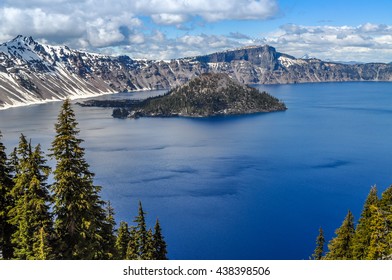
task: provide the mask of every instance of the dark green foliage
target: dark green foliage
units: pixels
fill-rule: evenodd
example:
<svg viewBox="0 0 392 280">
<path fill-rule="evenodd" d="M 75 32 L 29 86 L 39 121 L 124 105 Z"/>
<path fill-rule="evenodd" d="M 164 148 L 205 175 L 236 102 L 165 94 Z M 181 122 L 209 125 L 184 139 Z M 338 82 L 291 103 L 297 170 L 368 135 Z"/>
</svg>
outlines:
<svg viewBox="0 0 392 280">
<path fill-rule="evenodd" d="M 11 259 L 13 256 L 13 251 L 11 241 L 11 236 L 15 229 L 9 222 L 9 215 L 8 213 L 11 208 L 13 208 L 14 202 L 13 198 L 11 195 L 11 191 L 13 187 L 13 183 L 11 173 L 11 169 L 9 166 L 7 156 L 5 150 L 6 149 L 2 142 L 1 143 L 2 135 L 0 131 L 0 258 L 7 259 Z"/>
<path fill-rule="evenodd" d="M 324 246 L 325 240 L 323 231 L 321 227 L 319 229 L 319 235 L 317 236 L 316 243 L 316 247 L 313 255 L 312 256 L 313 259 L 316 260 L 321 260 L 324 252 Z"/>
<path fill-rule="evenodd" d="M 77 123 L 69 100 L 66 100 L 62 107 L 55 126 L 56 134 L 54 141 L 52 142 L 51 155 L 56 161 L 56 168 L 54 171 L 54 182 L 52 186 L 52 190 L 55 198 L 54 203 L 54 213 L 56 217 L 55 229 L 59 239 L 59 256 L 64 259 L 99 259 L 104 257 L 102 252 L 103 244 L 103 234 L 105 219 L 104 203 L 99 196 L 100 187 L 93 184 L 93 180 L 94 174 L 89 171 L 89 166 L 85 160 L 84 155 L 84 149 L 80 146 L 82 139 L 78 138 L 79 131 L 77 128 Z"/>
<path fill-rule="evenodd" d="M 151 258 L 150 246 L 149 242 L 148 233 L 145 220 L 145 213 L 142 208 L 142 204 L 139 200 L 139 207 L 138 214 L 134 221 L 136 225 L 131 232 L 131 239 L 130 243 L 128 247 L 129 247 L 130 252 L 127 257 L 130 259 L 139 259 L 141 260 Z"/>
<path fill-rule="evenodd" d="M 354 225 L 354 218 L 350 210 L 348 213 L 343 222 L 340 228 L 336 229 L 336 237 L 329 242 L 328 247 L 329 251 L 326 255 L 325 259 L 341 260 L 345 260 L 352 259 L 352 241 L 354 234 L 355 230 Z"/>
<path fill-rule="evenodd" d="M 146 229 L 145 214 L 146 214 L 143 210 L 141 202 L 139 200 L 139 206 L 138 215 L 135 219 L 136 226 L 131 228 L 130 237 L 127 248 L 126 259 L 135 260 L 167 260 L 167 248 L 166 244 L 162 235 L 161 229 L 158 219 L 154 228 L 154 232 L 150 229 Z"/>
<path fill-rule="evenodd" d="M 121 260 L 122 259 L 126 259 L 128 246 L 130 239 L 131 238 L 129 228 L 127 223 L 122 221 L 117 231 L 117 236 L 115 246 L 117 253 L 117 258 Z"/>
<path fill-rule="evenodd" d="M 69 100 L 65 100 L 56 125 L 56 136 L 52 144 L 52 156 L 56 161 L 56 168 L 54 172 L 54 184 L 48 187 L 47 182 L 51 169 L 46 164 L 46 160 L 39 144 L 34 148 L 24 135 L 21 135 L 18 146 L 13 150 L 8 160 L 3 142 L 0 142 L 0 259 L 21 259 L 34 260 L 61 259 L 137 259 L 144 260 L 155 259 L 162 256 L 166 257 L 166 246 L 163 239 L 158 221 L 154 232 L 146 227 L 145 215 L 140 201 L 138 215 L 134 221 L 136 225 L 129 230 L 127 223 L 121 221 L 117 236 L 115 228 L 114 210 L 109 202 L 105 205 L 99 195 L 100 187 L 93 184 L 94 174 L 89 171 L 89 166 L 84 158 L 84 149 L 79 146 L 83 140 L 78 138 L 77 122 Z"/>
<path fill-rule="evenodd" d="M 51 235 L 46 232 L 44 227 L 41 227 L 38 232 L 35 232 L 34 238 L 38 241 L 36 241 L 33 246 L 33 250 L 35 258 L 33 259 L 40 260 L 45 260 L 54 259 L 53 250 L 51 242 Z"/>
<path fill-rule="evenodd" d="M 180 116 L 188 116 L 192 117 L 243 114 L 286 110 L 286 106 L 276 98 L 264 92 L 260 92 L 256 89 L 238 82 L 232 79 L 226 74 L 208 73 L 210 74 L 204 74 L 191 80 L 187 83 L 179 87 L 173 89 L 163 96 L 153 97 L 132 105 L 126 110 L 123 108 L 116 109 L 112 112 L 114 117 L 125 117 L 129 116 L 135 118 L 145 116 L 152 117 L 156 116 L 161 117 Z"/>
<path fill-rule="evenodd" d="M 153 239 L 154 255 L 154 259 L 159 260 L 166 260 L 167 258 L 167 245 L 162 234 L 162 230 L 158 219 L 157 218 L 156 223 L 154 229 Z"/>
<path fill-rule="evenodd" d="M 370 242 L 372 233 L 372 229 L 371 224 L 374 218 L 373 214 L 376 213 L 372 210 L 372 206 L 377 207 L 379 201 L 377 193 L 377 189 L 376 186 L 373 186 L 370 191 L 364 205 L 363 210 L 361 214 L 361 218 L 359 219 L 358 224 L 356 228 L 352 246 L 353 252 L 353 259 L 368 259 L 368 255 L 370 247 Z"/>
<path fill-rule="evenodd" d="M 387 213 L 380 208 L 374 205 L 370 205 L 370 210 L 372 217 L 369 224 L 370 230 L 370 236 L 369 245 L 367 249 L 366 259 L 371 260 L 382 259 L 392 254 L 391 230 L 389 226 L 390 220 L 388 222 Z"/>
<path fill-rule="evenodd" d="M 103 240 L 103 249 L 102 247 L 103 254 L 101 259 L 109 260 L 117 258 L 116 257 L 117 253 L 116 249 L 116 245 L 115 226 L 116 224 L 114 216 L 114 210 L 109 201 L 106 205 L 106 217 L 103 226 L 102 234 Z"/>
<path fill-rule="evenodd" d="M 9 210 L 10 222 L 16 229 L 12 236 L 12 241 L 14 248 L 14 257 L 18 259 L 34 259 L 51 258 L 51 243 L 53 239 L 53 223 L 49 208 L 50 210 L 51 197 L 46 182 L 50 173 L 50 169 L 47 165 L 39 144 L 33 151 L 30 143 L 28 143 L 23 133 L 20 138 L 19 144 L 16 155 L 18 172 L 14 176 L 14 186 L 11 193 L 15 202 L 14 207 Z M 45 245 L 46 254 L 44 256 L 38 249 Z"/>
<path fill-rule="evenodd" d="M 337 236 L 328 244 L 329 251 L 326 255 L 325 259 L 356 259 L 365 260 L 392 259 L 392 185 L 382 193 L 382 199 L 378 198 L 376 186 L 372 187 L 366 200 L 358 223 L 354 232 L 353 227 L 353 218 L 350 211 L 342 225 L 336 232 Z"/>
<path fill-rule="evenodd" d="M 139 260 L 140 252 L 139 254 L 138 247 L 138 241 L 136 236 L 137 236 L 135 227 L 132 227 L 130 233 L 130 239 L 127 246 L 126 258 L 124 259 L 131 260 Z"/>
<path fill-rule="evenodd" d="M 391 259 L 392 257 L 392 185 L 391 185 L 384 191 L 380 200 L 380 206 L 379 211 L 378 213 L 382 215 L 382 219 L 384 220 L 384 229 L 385 243 L 387 244 L 387 248 L 383 254 L 383 258 L 386 259 Z"/>
</svg>

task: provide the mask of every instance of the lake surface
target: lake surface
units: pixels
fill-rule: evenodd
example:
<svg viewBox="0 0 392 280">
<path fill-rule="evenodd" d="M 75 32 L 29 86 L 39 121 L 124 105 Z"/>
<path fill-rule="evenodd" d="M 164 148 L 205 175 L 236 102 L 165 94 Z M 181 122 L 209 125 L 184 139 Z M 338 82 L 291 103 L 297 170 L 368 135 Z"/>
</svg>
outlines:
<svg viewBox="0 0 392 280">
<path fill-rule="evenodd" d="M 116 211 L 116 219 L 131 222 L 136 214 L 138 200 L 142 201 L 149 226 L 153 226 L 158 216 L 168 245 L 170 259 L 308 259 L 314 249 L 319 226 L 323 227 L 328 241 L 334 234 L 334 230 L 340 226 L 348 210 L 352 210 L 357 220 L 371 185 L 377 184 L 380 193 L 392 183 L 392 83 L 334 83 L 258 86 L 284 101 L 288 107 L 288 111 L 242 116 L 207 118 L 144 118 L 136 120 L 111 118 L 111 109 L 74 107 L 79 122 L 87 159 L 96 175 L 95 182 L 103 187 L 102 198 L 111 201 Z M 0 111 L 0 126 L 8 152 L 16 145 L 21 132 L 47 149 L 54 137 L 54 126 L 61 103 L 56 102 Z M 142 93 L 111 95 L 103 98 L 138 98 L 160 92 Z"/>
</svg>

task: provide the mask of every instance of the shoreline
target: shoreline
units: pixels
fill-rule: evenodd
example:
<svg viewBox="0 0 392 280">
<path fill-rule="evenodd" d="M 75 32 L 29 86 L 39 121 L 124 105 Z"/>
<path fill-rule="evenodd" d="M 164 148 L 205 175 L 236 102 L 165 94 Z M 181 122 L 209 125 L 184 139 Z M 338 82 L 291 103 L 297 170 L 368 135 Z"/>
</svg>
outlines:
<svg viewBox="0 0 392 280">
<path fill-rule="evenodd" d="M 13 105 L 7 104 L 3 106 L 0 105 L 0 111 L 15 108 L 43 104 L 62 101 L 68 98 L 71 100 L 84 99 L 98 97 L 106 95 L 109 95 L 121 93 L 122 92 L 104 92 L 97 94 L 93 94 L 89 93 L 81 96 L 76 95 L 72 95 L 59 99 L 52 99 L 38 100 L 33 102 L 25 103 L 19 102 Z M 284 83 L 275 83 L 253 84 L 249 84 L 249 86 L 256 86 L 260 85 L 271 86 L 286 85 L 307 84 L 311 84 L 334 83 L 368 83 L 366 82 L 373 83 L 392 83 L 392 80 L 353 80 L 351 81 L 330 81 L 310 82 L 306 82 Z M 129 91 L 129 93 L 136 92 L 153 91 L 158 89 L 146 88 L 144 89 L 140 89 Z M 169 89 L 163 89 L 161 90 L 171 90 Z"/>
</svg>

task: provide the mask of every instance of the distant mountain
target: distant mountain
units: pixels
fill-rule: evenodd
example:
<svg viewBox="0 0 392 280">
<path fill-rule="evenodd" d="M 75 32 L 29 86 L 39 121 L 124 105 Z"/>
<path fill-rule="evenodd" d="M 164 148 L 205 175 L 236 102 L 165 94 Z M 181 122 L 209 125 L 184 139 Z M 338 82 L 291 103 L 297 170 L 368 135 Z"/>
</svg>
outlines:
<svg viewBox="0 0 392 280">
<path fill-rule="evenodd" d="M 392 64 L 374 63 L 349 65 L 340 63 L 322 61 L 314 58 L 306 59 L 297 59 L 292 56 L 278 52 L 271 46 L 256 46 L 189 58 L 176 59 L 169 61 L 135 60 L 127 56 L 114 57 L 73 50 L 65 46 L 51 46 L 39 43 L 30 37 L 19 36 L 8 42 L 0 45 L 0 109 L 16 106 L 59 100 L 69 97 L 74 98 L 91 96 L 124 91 L 156 89 L 167 89 L 178 86 L 203 73 L 213 72 L 218 73 L 225 73 L 243 83 L 248 84 L 267 84 L 344 81 L 392 81 Z"/>
<path fill-rule="evenodd" d="M 169 117 L 173 116 L 202 117 L 226 115 L 248 114 L 260 112 L 269 112 L 286 110 L 285 104 L 265 92 L 261 93 L 255 88 L 245 85 L 231 78 L 227 74 L 219 73 L 206 73 L 192 79 L 181 86 L 174 88 L 165 95 L 151 98 L 142 101 L 127 108 L 115 109 L 113 113 L 113 117 L 128 117 L 132 118 L 147 117 Z M 119 101 L 121 106 L 124 101 Z"/>
</svg>

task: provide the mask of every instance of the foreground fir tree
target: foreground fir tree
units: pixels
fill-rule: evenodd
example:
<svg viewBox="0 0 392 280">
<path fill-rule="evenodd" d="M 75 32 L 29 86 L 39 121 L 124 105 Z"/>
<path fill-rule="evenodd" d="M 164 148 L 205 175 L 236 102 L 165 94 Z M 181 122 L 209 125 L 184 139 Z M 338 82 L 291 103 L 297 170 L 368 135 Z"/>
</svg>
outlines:
<svg viewBox="0 0 392 280">
<path fill-rule="evenodd" d="M 153 239 L 154 257 L 155 260 L 167 260 L 167 245 L 162 234 L 162 230 L 158 219 L 157 218 L 156 223 L 154 229 Z"/>
<path fill-rule="evenodd" d="M 11 236 L 14 231 L 14 227 L 9 223 L 9 217 L 8 213 L 13 206 L 15 204 L 11 195 L 11 191 L 13 187 L 13 183 L 11 174 L 11 170 L 9 167 L 7 156 L 5 150 L 6 149 L 2 142 L 1 143 L 2 135 L 0 131 L 0 258 L 7 259 L 11 259 L 13 256 L 13 251 L 11 241 Z"/>
<path fill-rule="evenodd" d="M 127 247 L 126 255 L 125 259 L 130 260 L 140 260 L 140 253 L 139 249 L 137 236 L 136 229 L 135 227 L 131 227 L 130 234 L 130 238 Z"/>
<path fill-rule="evenodd" d="M 383 239 L 385 243 L 386 247 L 384 253 L 383 251 L 381 259 L 392 259 L 392 186 L 389 186 L 382 194 L 380 201 L 380 205 L 378 213 L 380 215 L 382 215 L 383 224 L 384 228 L 383 235 Z"/>
<path fill-rule="evenodd" d="M 367 248 L 366 253 L 367 251 L 366 259 L 371 260 L 383 259 L 392 253 L 391 249 L 392 244 L 389 239 L 388 232 L 389 232 L 388 225 L 387 216 L 385 212 L 379 207 L 372 205 L 370 209 L 372 216 L 372 218 L 369 224 L 370 230 L 369 246 Z"/>
<path fill-rule="evenodd" d="M 376 213 L 373 207 L 378 207 L 379 201 L 376 186 L 373 186 L 370 191 L 365 202 L 361 215 L 357 225 L 353 239 L 352 244 L 353 259 L 369 259 L 369 252 L 372 233 L 374 228 L 371 224 L 373 223 L 373 219 L 377 217 L 374 216 Z"/>
<path fill-rule="evenodd" d="M 116 244 L 121 257 L 124 252 L 122 245 L 126 238 L 122 236 L 129 236 L 129 240 L 126 252 L 125 259 L 134 260 L 167 260 L 167 246 L 163 236 L 161 228 L 158 219 L 155 225 L 154 230 L 150 229 L 147 230 L 145 218 L 145 214 L 146 214 L 143 210 L 141 202 L 139 200 L 139 206 L 138 215 L 134 221 L 136 225 L 132 227 L 129 235 L 127 235 L 127 225 L 125 224 L 120 225 L 119 234 Z M 120 239 L 120 232 L 121 234 L 121 239 Z M 122 242 L 119 240 L 124 240 Z"/>
<path fill-rule="evenodd" d="M 84 158 L 85 154 L 84 149 L 81 147 L 82 139 L 78 138 L 79 131 L 77 127 L 77 122 L 70 102 L 67 98 L 64 102 L 58 117 L 58 121 L 55 126 L 56 134 L 54 141 L 52 142 L 51 155 L 56 161 L 56 167 L 54 171 L 54 182 L 52 186 L 52 190 L 55 198 L 53 211 L 56 217 L 55 228 L 56 232 L 59 237 L 59 257 L 63 259 L 100 259 L 103 255 L 104 241 L 103 233 L 105 225 L 105 216 L 104 203 L 100 197 L 100 187 L 93 184 L 93 180 L 94 174 L 89 171 L 89 166 Z"/>
<path fill-rule="evenodd" d="M 117 236 L 115 246 L 117 253 L 117 259 L 123 260 L 127 258 L 127 252 L 128 246 L 130 239 L 130 235 L 129 228 L 127 223 L 122 221 L 117 231 Z"/>
<path fill-rule="evenodd" d="M 17 159 L 17 172 L 14 177 L 14 186 L 12 190 L 12 195 L 15 201 L 14 207 L 9 211 L 10 223 L 15 226 L 15 231 L 12 235 L 12 241 L 14 248 L 14 257 L 18 259 L 49 259 L 53 257 L 51 248 L 53 240 L 53 223 L 50 208 L 51 198 L 46 181 L 47 181 L 51 169 L 47 165 L 39 144 L 33 151 L 30 142 L 29 144 L 23 134 L 21 135 L 16 155 Z M 45 255 L 38 249 L 43 246 L 45 243 Z"/>
<path fill-rule="evenodd" d="M 312 256 L 313 259 L 316 260 L 321 260 L 323 256 L 324 250 L 324 246 L 325 240 L 323 230 L 320 226 L 319 230 L 319 234 L 316 240 L 316 247 L 314 252 Z"/>
<path fill-rule="evenodd" d="M 334 260 L 345 260 L 352 259 L 352 241 L 354 234 L 355 230 L 354 225 L 354 218 L 352 213 L 353 212 L 349 211 L 343 222 L 341 227 L 336 230 L 336 237 L 329 242 L 328 246 L 329 252 L 326 254 L 325 259 Z"/>
<path fill-rule="evenodd" d="M 106 205 L 106 216 L 105 218 L 104 225 L 102 233 L 103 241 L 103 254 L 101 259 L 107 260 L 111 260 L 116 259 L 117 254 L 116 245 L 115 226 L 116 224 L 114 216 L 115 215 L 113 207 L 112 208 L 111 204 L 109 200 Z"/>
<path fill-rule="evenodd" d="M 144 212 L 142 206 L 142 204 L 139 200 L 139 204 L 138 215 L 134 221 L 136 225 L 134 229 L 131 233 L 131 242 L 130 247 L 131 253 L 134 249 L 136 253 L 136 259 L 144 260 L 152 258 L 149 244 L 150 240 L 148 237 L 148 233 L 146 225 L 145 216 L 146 213 Z M 130 254 L 129 257 L 135 257 Z"/>
</svg>

